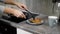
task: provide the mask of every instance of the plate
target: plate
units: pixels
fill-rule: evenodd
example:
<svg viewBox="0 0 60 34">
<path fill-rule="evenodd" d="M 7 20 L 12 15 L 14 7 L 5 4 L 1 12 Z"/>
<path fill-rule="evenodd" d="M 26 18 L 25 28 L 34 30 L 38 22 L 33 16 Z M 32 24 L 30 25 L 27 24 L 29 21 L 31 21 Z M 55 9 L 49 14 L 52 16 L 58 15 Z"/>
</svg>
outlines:
<svg viewBox="0 0 60 34">
<path fill-rule="evenodd" d="M 38 24 L 34 23 L 30 22 L 32 21 L 26 20 L 26 23 L 32 25 L 41 25 L 45 22 L 43 20 Z"/>
</svg>

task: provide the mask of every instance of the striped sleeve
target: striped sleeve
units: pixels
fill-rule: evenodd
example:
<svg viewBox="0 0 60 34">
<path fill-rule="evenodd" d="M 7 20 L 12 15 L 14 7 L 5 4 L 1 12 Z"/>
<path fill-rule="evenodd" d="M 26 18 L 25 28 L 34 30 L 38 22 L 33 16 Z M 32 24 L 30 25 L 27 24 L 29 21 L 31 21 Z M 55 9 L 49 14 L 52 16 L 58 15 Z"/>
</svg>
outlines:
<svg viewBox="0 0 60 34">
<path fill-rule="evenodd" d="M 4 6 L 0 5 L 0 18 L 2 16 L 5 8 Z"/>
<path fill-rule="evenodd" d="M 4 2 L 4 0 L 0 0 L 0 2 Z"/>
</svg>

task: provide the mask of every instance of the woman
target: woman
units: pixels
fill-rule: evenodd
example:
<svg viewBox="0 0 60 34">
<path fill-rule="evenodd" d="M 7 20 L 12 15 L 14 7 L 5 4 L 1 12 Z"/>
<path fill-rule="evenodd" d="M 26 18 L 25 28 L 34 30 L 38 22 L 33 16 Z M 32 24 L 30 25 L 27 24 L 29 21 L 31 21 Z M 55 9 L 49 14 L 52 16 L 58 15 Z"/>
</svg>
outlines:
<svg viewBox="0 0 60 34">
<path fill-rule="evenodd" d="M 0 15 L 4 14 L 2 13 L 11 14 L 17 17 L 18 18 L 26 18 L 22 11 L 17 10 L 12 8 L 10 8 L 0 5 Z M 13 27 L 9 25 L 5 24 L 5 22 L 0 21 L 0 34 L 16 34 L 16 28 Z M 13 0 L 0 0 L 0 2 L 2 2 L 6 4 L 7 2 L 7 4 L 11 4 L 15 5 L 24 10 L 25 9 L 27 9 L 26 5 L 22 4 L 23 3 L 16 2 Z"/>
</svg>

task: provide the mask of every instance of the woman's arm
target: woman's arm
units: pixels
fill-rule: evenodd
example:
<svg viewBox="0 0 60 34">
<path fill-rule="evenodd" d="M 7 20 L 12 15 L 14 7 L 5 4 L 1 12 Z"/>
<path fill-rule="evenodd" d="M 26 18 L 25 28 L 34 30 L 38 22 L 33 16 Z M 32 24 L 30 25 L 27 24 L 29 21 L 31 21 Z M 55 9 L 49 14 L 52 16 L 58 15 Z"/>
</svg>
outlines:
<svg viewBox="0 0 60 34">
<path fill-rule="evenodd" d="M 0 5 L 0 17 L 5 13 L 14 15 L 15 16 L 21 18 L 26 18 L 22 11 L 17 10 L 12 8 L 10 8 Z"/>
<path fill-rule="evenodd" d="M 1 5 L 0 6 L 0 18 L 2 16 L 5 9 L 5 7 Z"/>
<path fill-rule="evenodd" d="M 22 4 L 24 3 L 20 3 L 13 0 L 4 0 L 3 2 L 8 4 L 12 4 L 15 5 L 20 8 L 26 10 L 24 9 L 28 10 L 27 9 L 26 5 Z"/>
<path fill-rule="evenodd" d="M 4 13 L 11 14 L 17 17 L 22 18 L 26 18 L 22 11 L 17 10 L 12 8 L 9 8 L 5 7 L 4 12 Z"/>
<path fill-rule="evenodd" d="M 0 0 L 0 2 L 3 2 L 9 4 L 15 4 L 15 1 L 13 0 Z"/>
</svg>

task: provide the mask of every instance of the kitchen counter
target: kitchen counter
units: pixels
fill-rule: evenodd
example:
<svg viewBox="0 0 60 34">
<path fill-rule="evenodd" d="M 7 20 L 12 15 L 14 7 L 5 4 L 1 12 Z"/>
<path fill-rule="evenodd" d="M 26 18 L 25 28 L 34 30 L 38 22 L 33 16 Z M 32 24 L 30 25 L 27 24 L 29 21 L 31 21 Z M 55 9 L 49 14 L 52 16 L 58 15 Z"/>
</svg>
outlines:
<svg viewBox="0 0 60 34">
<path fill-rule="evenodd" d="M 19 23 L 15 23 L 1 18 L 0 20 L 4 21 L 10 24 L 11 26 L 22 29 L 26 31 L 30 32 L 34 34 L 60 34 L 60 28 L 59 30 L 60 27 L 58 26 L 52 27 L 54 28 L 49 27 L 47 22 L 47 18 L 44 19 L 44 17 L 43 19 L 45 20 L 44 24 L 36 26 L 27 24 L 26 21 L 24 21 Z M 41 17 L 43 17 L 42 15 L 44 14 L 40 14 Z"/>
</svg>

